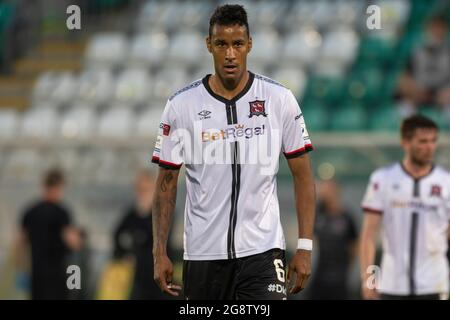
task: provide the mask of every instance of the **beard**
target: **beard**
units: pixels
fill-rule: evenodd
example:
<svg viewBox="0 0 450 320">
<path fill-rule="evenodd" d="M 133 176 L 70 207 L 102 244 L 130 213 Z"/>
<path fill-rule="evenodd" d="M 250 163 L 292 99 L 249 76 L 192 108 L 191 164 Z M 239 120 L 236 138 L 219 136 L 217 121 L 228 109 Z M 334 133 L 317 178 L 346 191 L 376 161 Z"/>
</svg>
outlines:
<svg viewBox="0 0 450 320">
<path fill-rule="evenodd" d="M 416 155 L 412 154 L 410 159 L 413 164 L 418 167 L 424 167 L 429 165 L 432 164 L 432 160 L 425 159 L 417 157 Z"/>
</svg>

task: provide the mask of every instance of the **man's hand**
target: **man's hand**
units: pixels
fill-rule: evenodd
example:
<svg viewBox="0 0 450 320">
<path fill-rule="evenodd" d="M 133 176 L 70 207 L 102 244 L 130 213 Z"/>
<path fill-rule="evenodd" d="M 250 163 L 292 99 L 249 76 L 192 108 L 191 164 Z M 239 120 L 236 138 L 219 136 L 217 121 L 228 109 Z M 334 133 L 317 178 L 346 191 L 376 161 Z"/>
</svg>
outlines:
<svg viewBox="0 0 450 320">
<path fill-rule="evenodd" d="M 307 281 L 311 274 L 311 251 L 303 250 L 298 249 L 295 255 L 292 259 L 289 265 L 287 281 L 289 286 L 290 283 L 291 273 L 296 273 L 296 280 L 295 285 L 291 286 L 289 293 L 294 294 L 298 293 L 305 288 Z"/>
<path fill-rule="evenodd" d="M 167 255 L 161 255 L 154 258 L 154 279 L 162 291 L 167 293 L 173 296 L 178 296 L 179 294 L 177 291 L 181 290 L 181 286 L 172 283 L 173 271 L 173 265 Z"/>
</svg>

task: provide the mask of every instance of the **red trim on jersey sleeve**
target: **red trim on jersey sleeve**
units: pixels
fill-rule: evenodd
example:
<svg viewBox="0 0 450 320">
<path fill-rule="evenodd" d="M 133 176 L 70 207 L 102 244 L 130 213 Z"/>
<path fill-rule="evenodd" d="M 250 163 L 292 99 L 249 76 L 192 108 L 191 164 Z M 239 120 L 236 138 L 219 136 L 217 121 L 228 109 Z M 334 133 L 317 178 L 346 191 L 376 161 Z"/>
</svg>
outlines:
<svg viewBox="0 0 450 320">
<path fill-rule="evenodd" d="M 365 212 L 375 214 L 379 214 L 379 215 L 383 214 L 383 210 L 376 209 L 365 206 L 362 207 L 362 208 Z"/>
<path fill-rule="evenodd" d="M 298 157 L 304 154 L 313 150 L 314 150 L 312 144 L 307 144 L 303 147 L 289 152 L 284 152 L 285 157 L 288 159 L 290 159 Z"/>
<path fill-rule="evenodd" d="M 159 164 L 160 159 L 158 158 L 160 157 L 154 156 L 153 156 L 151 160 L 152 163 Z"/>
<path fill-rule="evenodd" d="M 181 168 L 182 164 L 176 164 L 166 161 L 162 160 L 158 157 L 157 156 L 153 156 L 152 159 L 152 163 L 160 164 L 158 165 L 163 168 L 177 170 Z"/>
<path fill-rule="evenodd" d="M 166 161 L 159 159 L 159 166 L 168 169 L 180 169 L 182 165 L 183 164 L 176 164 Z"/>
</svg>

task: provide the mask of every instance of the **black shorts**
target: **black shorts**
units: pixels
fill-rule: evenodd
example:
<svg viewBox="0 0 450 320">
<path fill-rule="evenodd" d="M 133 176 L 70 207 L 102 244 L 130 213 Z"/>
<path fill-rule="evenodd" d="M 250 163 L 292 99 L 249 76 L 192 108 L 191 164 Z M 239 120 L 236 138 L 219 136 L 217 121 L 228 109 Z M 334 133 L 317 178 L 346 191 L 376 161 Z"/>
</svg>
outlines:
<svg viewBox="0 0 450 320">
<path fill-rule="evenodd" d="M 226 260 L 195 261 L 189 260 L 184 260 L 183 271 L 183 283 L 185 298 L 189 300 L 274 300 L 281 300 L 286 299 L 286 289 L 285 254 L 284 250 L 278 249 L 273 249 L 266 252 L 246 257 Z"/>
</svg>

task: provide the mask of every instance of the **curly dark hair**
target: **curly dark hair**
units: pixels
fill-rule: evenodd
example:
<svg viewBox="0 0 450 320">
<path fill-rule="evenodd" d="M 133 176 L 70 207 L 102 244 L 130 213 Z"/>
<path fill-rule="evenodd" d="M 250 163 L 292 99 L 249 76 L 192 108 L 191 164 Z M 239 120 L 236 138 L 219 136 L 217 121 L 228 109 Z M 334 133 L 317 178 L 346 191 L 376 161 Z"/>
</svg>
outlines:
<svg viewBox="0 0 450 320">
<path fill-rule="evenodd" d="M 209 26 L 209 36 L 211 36 L 213 26 L 217 24 L 217 25 L 226 26 L 237 24 L 240 26 L 245 26 L 247 31 L 247 35 L 249 36 L 249 28 L 247 16 L 247 13 L 243 6 L 235 4 L 233 5 L 227 4 L 222 6 L 218 6 L 212 15 L 210 19 Z"/>
</svg>

